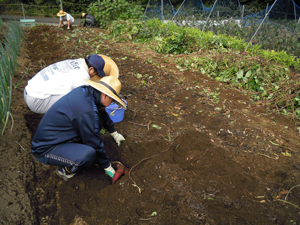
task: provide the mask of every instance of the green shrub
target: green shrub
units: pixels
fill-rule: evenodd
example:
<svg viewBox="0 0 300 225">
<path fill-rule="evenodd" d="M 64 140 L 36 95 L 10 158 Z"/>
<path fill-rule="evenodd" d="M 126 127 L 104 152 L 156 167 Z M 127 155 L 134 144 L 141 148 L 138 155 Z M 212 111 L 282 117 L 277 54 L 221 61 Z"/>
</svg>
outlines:
<svg viewBox="0 0 300 225">
<path fill-rule="evenodd" d="M 144 28 L 143 29 L 144 25 L 139 19 L 139 21 L 133 20 L 120 20 L 118 21 L 113 21 L 109 27 L 108 28 L 109 33 L 114 37 L 119 39 L 119 41 L 129 41 L 127 40 L 133 41 L 138 39 L 139 40 L 142 38 L 137 38 L 138 33 L 141 32 L 142 29 L 146 30 L 148 33 L 144 35 L 147 37 L 141 39 L 145 39 L 147 40 L 151 37 L 148 35 L 152 35 L 147 31 L 150 31 Z"/>
<path fill-rule="evenodd" d="M 188 54 L 197 51 L 197 41 L 195 37 L 188 34 L 184 31 L 180 32 L 173 32 L 173 34 L 162 39 L 162 40 L 156 49 L 156 51 L 160 53 L 179 54 Z"/>
<path fill-rule="evenodd" d="M 101 1 L 99 0 L 93 3 L 92 3 L 88 6 L 88 10 L 89 14 L 93 15 L 99 24 L 101 28 L 107 28 L 113 21 L 118 20 L 139 19 L 143 18 L 142 17 L 142 11 L 143 11 L 141 6 L 130 3 L 129 3 L 125 0 L 115 0 L 113 1 L 109 0 L 105 0 Z"/>
</svg>

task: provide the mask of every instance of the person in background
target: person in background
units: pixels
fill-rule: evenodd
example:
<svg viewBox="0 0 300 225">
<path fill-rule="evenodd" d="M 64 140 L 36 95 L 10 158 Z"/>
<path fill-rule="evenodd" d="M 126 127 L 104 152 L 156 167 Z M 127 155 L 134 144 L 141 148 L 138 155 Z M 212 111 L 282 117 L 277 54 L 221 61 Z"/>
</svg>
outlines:
<svg viewBox="0 0 300 225">
<path fill-rule="evenodd" d="M 71 59 L 64 60 L 50 65 L 44 68 L 28 81 L 27 85 L 24 90 L 24 99 L 29 109 L 36 113 L 45 114 L 48 110 L 56 101 L 76 87 L 86 84 L 83 79 L 90 79 L 98 82 L 102 77 L 111 76 L 119 77 L 119 71 L 117 66 L 113 60 L 107 56 L 94 54 L 85 58 Z"/>
<path fill-rule="evenodd" d="M 62 10 L 60 10 L 58 14 L 57 12 L 57 16 L 61 17 L 60 18 L 60 19 L 58 27 L 60 28 L 63 25 L 61 24 L 66 25 L 67 25 L 67 29 L 70 29 L 71 25 L 74 23 L 74 19 L 71 15 L 67 13 Z"/>
<path fill-rule="evenodd" d="M 126 109 L 126 104 L 120 99 L 121 83 L 118 78 L 111 76 L 107 76 L 96 82 L 85 79 L 86 85 L 81 86 L 74 89 L 56 102 L 46 113 L 43 117 L 33 138 L 31 149 L 32 153 L 39 162 L 49 165 L 57 165 L 56 173 L 66 181 L 71 178 L 76 174 L 90 167 L 95 163 L 99 164 L 110 178 L 114 177 L 115 171 L 110 162 L 104 146 L 104 143 L 100 134 L 100 130 L 104 128 L 109 131 L 119 147 L 125 138 L 115 130 L 114 124 L 105 109 L 113 100 L 123 108 Z"/>
<path fill-rule="evenodd" d="M 82 13 L 82 18 L 86 19 L 85 20 L 83 26 L 92 27 L 93 27 L 97 26 L 97 22 L 94 16 L 91 15 L 86 13 Z"/>
</svg>

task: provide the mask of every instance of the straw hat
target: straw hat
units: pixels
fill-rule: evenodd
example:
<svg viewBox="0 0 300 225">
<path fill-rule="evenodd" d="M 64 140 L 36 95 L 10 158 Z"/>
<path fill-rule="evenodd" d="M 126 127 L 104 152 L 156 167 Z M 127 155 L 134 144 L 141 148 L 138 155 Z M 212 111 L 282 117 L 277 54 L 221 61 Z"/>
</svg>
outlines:
<svg viewBox="0 0 300 225">
<path fill-rule="evenodd" d="M 82 13 L 82 18 L 84 18 L 86 14 L 87 13 Z"/>
<path fill-rule="evenodd" d="M 104 59 L 105 63 L 104 69 L 103 69 L 107 77 L 108 76 L 114 76 L 115 78 L 119 78 L 119 71 L 118 67 L 114 61 L 110 58 L 108 56 L 102 55 L 100 53 L 99 57 L 100 56 Z"/>
<path fill-rule="evenodd" d="M 67 13 L 62 10 L 60 10 L 58 14 L 57 12 L 57 16 L 65 16 Z"/>
<path fill-rule="evenodd" d="M 113 76 L 106 76 L 102 78 L 101 79 L 100 81 L 96 82 L 86 79 L 84 81 L 94 88 L 103 93 L 114 99 L 122 108 L 126 109 L 126 105 L 121 99 L 119 96 L 121 89 L 121 84 L 120 80 Z"/>
</svg>

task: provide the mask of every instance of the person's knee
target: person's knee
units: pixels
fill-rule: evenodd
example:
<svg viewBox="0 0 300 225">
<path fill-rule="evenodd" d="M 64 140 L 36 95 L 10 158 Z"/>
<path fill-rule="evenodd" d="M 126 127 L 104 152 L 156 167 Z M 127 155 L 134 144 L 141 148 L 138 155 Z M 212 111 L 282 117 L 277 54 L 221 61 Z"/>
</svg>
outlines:
<svg viewBox="0 0 300 225">
<path fill-rule="evenodd" d="M 86 150 L 83 155 L 84 167 L 86 168 L 90 167 L 94 164 L 96 157 L 96 152 L 93 148 L 89 148 L 91 149 Z"/>
</svg>

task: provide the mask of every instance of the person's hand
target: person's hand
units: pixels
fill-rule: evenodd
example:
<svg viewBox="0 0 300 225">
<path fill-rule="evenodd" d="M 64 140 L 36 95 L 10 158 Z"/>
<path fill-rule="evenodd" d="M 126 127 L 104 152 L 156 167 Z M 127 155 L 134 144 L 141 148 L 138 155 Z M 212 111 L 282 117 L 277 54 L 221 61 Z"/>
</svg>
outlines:
<svg viewBox="0 0 300 225">
<path fill-rule="evenodd" d="M 111 134 L 111 135 L 114 139 L 116 142 L 119 147 L 121 143 L 121 142 L 126 140 L 125 139 L 121 134 L 120 134 L 116 131 L 112 133 Z"/>
<path fill-rule="evenodd" d="M 115 174 L 115 170 L 114 169 L 111 165 L 110 163 L 110 166 L 106 168 L 104 168 L 106 174 L 113 179 Z"/>
</svg>

